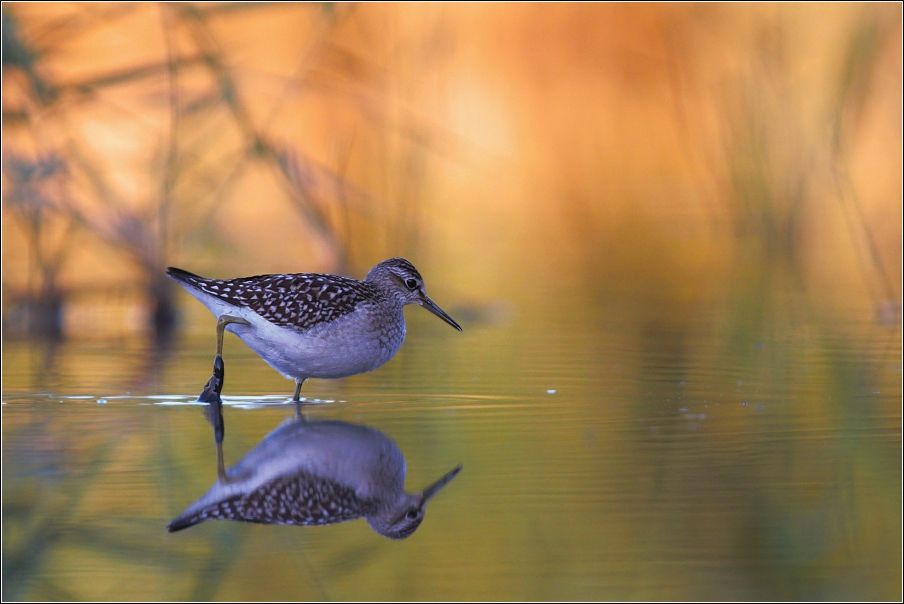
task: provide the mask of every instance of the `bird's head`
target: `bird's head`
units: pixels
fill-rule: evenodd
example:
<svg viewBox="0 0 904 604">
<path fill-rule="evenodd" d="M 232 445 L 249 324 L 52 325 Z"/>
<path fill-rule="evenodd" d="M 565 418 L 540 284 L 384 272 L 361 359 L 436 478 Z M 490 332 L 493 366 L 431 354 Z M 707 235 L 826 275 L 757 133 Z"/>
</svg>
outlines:
<svg viewBox="0 0 904 604">
<path fill-rule="evenodd" d="M 407 538 L 417 529 L 423 520 L 425 514 L 427 502 L 462 470 L 462 465 L 460 465 L 420 492 L 412 494 L 404 493 L 393 505 L 385 507 L 367 518 L 369 524 L 377 533 L 394 540 L 399 540 Z"/>
<path fill-rule="evenodd" d="M 385 293 L 398 301 L 403 305 L 412 304 L 420 305 L 439 317 L 458 330 L 463 330 L 453 319 L 426 295 L 423 278 L 414 266 L 408 261 L 402 258 L 391 258 L 380 263 L 371 269 L 364 280 L 379 288 Z"/>
</svg>

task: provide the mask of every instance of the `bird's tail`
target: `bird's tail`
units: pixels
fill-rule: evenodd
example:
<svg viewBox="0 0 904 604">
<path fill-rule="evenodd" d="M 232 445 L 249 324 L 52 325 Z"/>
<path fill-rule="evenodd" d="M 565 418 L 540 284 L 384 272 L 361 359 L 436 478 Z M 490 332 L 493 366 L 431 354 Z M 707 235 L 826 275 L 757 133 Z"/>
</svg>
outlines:
<svg viewBox="0 0 904 604">
<path fill-rule="evenodd" d="M 168 532 L 177 532 L 203 522 L 199 514 L 195 514 L 193 515 L 186 515 L 180 516 L 172 520 L 167 526 Z"/>
<path fill-rule="evenodd" d="M 179 268 L 173 267 L 168 267 L 166 270 L 166 274 L 171 278 L 181 283 L 186 283 L 193 284 L 203 280 L 203 278 L 197 275 Z"/>
</svg>

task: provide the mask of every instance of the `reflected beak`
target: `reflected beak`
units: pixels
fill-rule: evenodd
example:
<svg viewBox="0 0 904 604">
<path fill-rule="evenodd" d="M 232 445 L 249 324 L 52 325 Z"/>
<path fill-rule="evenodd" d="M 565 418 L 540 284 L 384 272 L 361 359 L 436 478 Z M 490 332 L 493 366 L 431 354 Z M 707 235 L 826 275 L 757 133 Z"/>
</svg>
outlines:
<svg viewBox="0 0 904 604">
<path fill-rule="evenodd" d="M 451 317 L 438 306 L 428 297 L 425 294 L 422 306 L 461 332 L 462 330 L 461 326 L 456 323 Z"/>
<path fill-rule="evenodd" d="M 423 490 L 421 494 L 422 495 L 421 506 L 425 505 L 427 501 L 428 501 L 456 476 L 462 469 L 463 466 L 460 464 L 441 478 Z"/>
</svg>

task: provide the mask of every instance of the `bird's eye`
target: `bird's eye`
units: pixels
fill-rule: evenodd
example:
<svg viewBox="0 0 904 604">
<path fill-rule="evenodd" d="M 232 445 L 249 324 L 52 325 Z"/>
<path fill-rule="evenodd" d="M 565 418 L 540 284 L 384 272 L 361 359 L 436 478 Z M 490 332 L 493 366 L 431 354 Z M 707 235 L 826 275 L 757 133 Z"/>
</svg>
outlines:
<svg viewBox="0 0 904 604">
<path fill-rule="evenodd" d="M 405 282 L 406 286 L 411 290 L 415 290 L 417 287 L 417 281 L 414 279 L 407 279 Z"/>
<path fill-rule="evenodd" d="M 409 519 L 413 519 L 417 518 L 418 514 L 418 513 L 417 509 L 411 509 L 407 512 L 406 517 Z"/>
</svg>

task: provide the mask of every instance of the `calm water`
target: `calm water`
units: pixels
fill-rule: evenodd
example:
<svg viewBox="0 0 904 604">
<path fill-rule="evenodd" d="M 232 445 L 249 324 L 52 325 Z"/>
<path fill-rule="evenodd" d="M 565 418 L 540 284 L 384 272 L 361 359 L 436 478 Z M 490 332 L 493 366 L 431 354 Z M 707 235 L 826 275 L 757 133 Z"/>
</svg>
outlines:
<svg viewBox="0 0 904 604">
<path fill-rule="evenodd" d="M 217 474 L 213 434 L 202 405 L 192 404 L 210 374 L 214 335 L 185 337 L 157 350 L 140 339 L 69 341 L 54 347 L 31 341 L 3 341 L 3 599 L 531 599 L 898 599 L 901 594 L 901 327 L 881 326 L 868 308 L 831 313 L 805 304 L 784 306 L 751 319 L 746 309 L 725 305 L 677 313 L 596 304 L 564 311 L 536 305 L 504 305 L 493 321 L 476 321 L 491 314 L 447 308 L 466 328 L 461 335 L 420 309 L 408 309 L 409 336 L 396 358 L 374 373 L 334 382 L 315 381 L 305 387 L 309 420 L 336 420 L 373 427 L 397 442 L 408 463 L 407 489 L 418 490 L 462 462 L 464 470 L 432 500 L 419 530 L 402 542 L 376 534 L 363 519 L 325 527 L 268 526 L 218 520 L 170 534 L 165 526 L 214 484 Z M 226 343 L 225 462 L 233 465 L 293 413 L 291 382 L 285 381 L 231 335 Z"/>
</svg>

